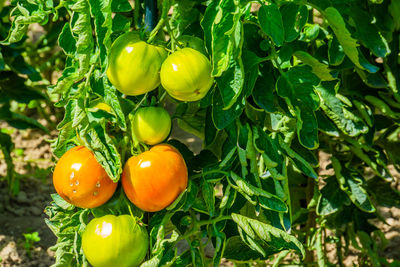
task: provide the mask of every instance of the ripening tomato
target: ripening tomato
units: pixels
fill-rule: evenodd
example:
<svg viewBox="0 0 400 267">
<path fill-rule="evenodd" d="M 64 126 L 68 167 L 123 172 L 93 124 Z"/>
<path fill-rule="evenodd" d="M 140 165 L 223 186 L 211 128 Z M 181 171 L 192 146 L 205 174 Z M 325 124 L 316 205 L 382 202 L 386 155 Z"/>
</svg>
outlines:
<svg viewBox="0 0 400 267">
<path fill-rule="evenodd" d="M 149 145 L 157 144 L 165 140 L 169 134 L 171 129 L 171 119 L 169 114 L 164 108 L 158 107 L 145 107 L 137 110 L 132 120 L 132 130 L 138 140 Z"/>
<path fill-rule="evenodd" d="M 112 266 L 121 267 L 134 267 L 139 265 L 143 260 L 146 255 L 149 244 L 148 235 L 146 229 L 138 224 L 132 216 L 126 215 L 117 216 L 111 215 L 105 215 L 105 216 L 91 220 L 86 227 L 82 237 L 82 247 L 84 254 L 93 267 L 108 267 Z"/>
<path fill-rule="evenodd" d="M 155 89 L 160 83 L 159 73 L 161 65 L 167 56 L 167 52 L 164 48 L 157 46 L 148 44 L 140 39 L 138 34 L 134 32 L 129 32 L 122 35 L 116 39 L 111 48 L 109 56 L 109 65 L 107 71 L 107 76 L 111 83 L 121 92 L 127 95 L 140 95 Z"/>
<path fill-rule="evenodd" d="M 153 212 L 161 210 L 168 206 L 186 189 L 188 180 L 188 174 L 186 165 L 184 159 L 177 149 L 167 144 L 161 144 L 153 147 L 148 151 L 132 157 L 126 163 L 122 175 L 122 185 L 125 193 L 132 203 L 141 209 L 145 211 Z"/>
<path fill-rule="evenodd" d="M 69 150 L 60 158 L 55 167 L 53 175 L 53 184 L 58 194 L 66 201 L 78 207 L 85 208 L 92 208 L 100 206 L 109 200 L 115 191 L 117 186 L 109 177 L 101 165 L 96 160 L 93 153 L 87 148 L 83 146 L 78 146 Z"/>
<path fill-rule="evenodd" d="M 183 101 L 197 101 L 204 97 L 212 86 L 214 80 L 211 76 L 212 67 L 208 58 L 201 53 L 191 48 L 184 48 L 179 50 L 168 56 L 168 57 L 161 66 L 160 76 L 162 85 L 169 94 L 176 99 Z"/>
</svg>

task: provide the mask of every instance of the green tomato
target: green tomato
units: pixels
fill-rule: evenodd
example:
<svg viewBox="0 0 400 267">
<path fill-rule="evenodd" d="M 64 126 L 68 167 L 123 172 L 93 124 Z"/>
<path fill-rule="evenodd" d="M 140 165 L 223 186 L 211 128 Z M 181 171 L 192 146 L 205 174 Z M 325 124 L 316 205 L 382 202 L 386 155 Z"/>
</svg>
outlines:
<svg viewBox="0 0 400 267">
<path fill-rule="evenodd" d="M 129 267 L 137 266 L 142 262 L 146 255 L 149 244 L 148 234 L 145 228 L 136 223 L 133 217 L 126 215 L 117 216 L 111 215 L 107 215 L 102 217 L 91 220 L 87 226 L 82 236 L 82 249 L 88 261 L 95 267 L 110 267 L 108 266 Z"/>
<path fill-rule="evenodd" d="M 165 140 L 168 136 L 170 132 L 171 128 L 171 119 L 169 114 L 164 108 L 158 107 L 145 107 L 137 110 L 132 120 L 132 130 L 138 141 L 142 142 L 149 145 L 152 145 L 160 143 Z"/>
<path fill-rule="evenodd" d="M 163 62 L 167 56 L 167 52 L 164 48 L 157 46 L 148 44 L 140 39 L 137 33 L 129 32 L 122 35 L 116 39 L 111 48 L 109 56 L 109 65 L 107 71 L 107 76 L 111 83 L 122 93 L 128 95 L 138 95 L 143 94 L 152 90 L 159 86 L 160 82 L 159 71 Z"/>
<path fill-rule="evenodd" d="M 214 80 L 211 76 L 212 67 L 208 58 L 201 53 L 191 48 L 183 48 L 183 49 L 176 51 L 167 58 L 162 65 L 160 75 L 162 85 L 169 94 L 176 99 L 183 101 L 197 101 L 204 97 L 212 86 Z"/>
</svg>

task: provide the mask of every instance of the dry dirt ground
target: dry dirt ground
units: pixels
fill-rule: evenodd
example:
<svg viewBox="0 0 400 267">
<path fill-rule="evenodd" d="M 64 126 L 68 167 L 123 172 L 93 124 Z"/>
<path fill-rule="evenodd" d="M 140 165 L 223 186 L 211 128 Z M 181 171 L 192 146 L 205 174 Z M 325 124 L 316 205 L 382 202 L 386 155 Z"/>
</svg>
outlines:
<svg viewBox="0 0 400 267">
<path fill-rule="evenodd" d="M 54 192 L 51 182 L 51 168 L 54 162 L 48 141 L 56 136 L 56 131 L 47 136 L 36 130 L 15 130 L 0 122 L 0 128 L 7 128 L 13 139 L 16 151 L 13 155 L 15 159 L 16 170 L 21 179 L 20 194 L 16 197 L 10 197 L 7 192 L 7 186 L 5 182 L 0 182 L 0 258 L 2 267 L 21 266 L 38 266 L 42 267 L 49 266 L 54 262 L 54 253 L 48 249 L 57 241 L 53 234 L 44 223 L 45 216 L 42 210 L 51 202 L 50 194 Z M 388 241 L 382 255 L 389 260 L 395 259 L 400 260 L 400 208 L 381 208 L 381 214 L 386 220 L 387 224 L 376 222 L 377 226 L 382 229 Z M 174 125 L 174 135 L 183 141 L 197 153 L 201 148 L 201 144 L 195 137 L 178 130 Z M 34 248 L 28 252 L 24 249 L 25 239 L 23 233 L 39 232 L 40 241 L 34 244 Z M 358 266 L 358 254 L 349 254 L 342 263 L 346 266 Z M 0 177 L 5 176 L 6 166 L 2 155 L 0 153 Z M 321 155 L 321 171 L 323 172 L 330 159 L 327 155 Z M 327 257 L 335 263 L 335 252 L 331 251 Z M 399 178 L 396 174 L 396 186 L 400 191 Z M 221 266 L 234 266 L 230 263 L 225 262 Z"/>
</svg>

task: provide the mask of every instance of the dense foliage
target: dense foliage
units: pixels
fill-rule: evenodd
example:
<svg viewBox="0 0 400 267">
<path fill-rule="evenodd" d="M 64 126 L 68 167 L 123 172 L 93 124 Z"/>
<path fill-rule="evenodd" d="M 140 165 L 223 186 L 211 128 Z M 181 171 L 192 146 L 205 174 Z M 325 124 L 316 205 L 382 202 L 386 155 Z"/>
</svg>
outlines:
<svg viewBox="0 0 400 267">
<path fill-rule="evenodd" d="M 300 262 L 317 262 L 321 267 L 327 264 L 326 243 L 334 243 L 340 263 L 350 245 L 358 251 L 367 265 L 380 266 L 388 263 L 378 253 L 380 245 L 385 243 L 380 230 L 370 223 L 369 218 L 382 219 L 377 208 L 381 206 L 400 206 L 400 193 L 389 185 L 393 179 L 389 168 L 400 169 L 400 71 L 399 64 L 400 2 L 396 0 L 274 0 L 266 1 L 224 0 L 214 1 L 168 0 L 158 1 L 159 17 L 153 30 L 150 1 L 104 0 L 11 0 L 11 25 L 3 24 L 2 31 L 10 31 L 1 46 L 4 62 L 14 71 L 12 63 L 6 61 L 6 51 L 23 44 L 29 25 L 38 23 L 55 36 L 66 57 L 64 69 L 56 84 L 48 87 L 48 93 L 58 99 L 54 106 L 65 109 L 65 116 L 57 127 L 59 135 L 53 144 L 54 153 L 58 158 L 74 145 L 84 145 L 94 152 L 95 157 L 114 181 L 118 181 L 127 158 L 150 148 L 134 139 L 130 126 L 131 118 L 140 106 L 164 106 L 168 100 L 177 106 L 171 117 L 185 130 L 203 139 L 203 150 L 196 155 L 178 139 L 167 141 L 179 150 L 185 159 L 189 173 L 188 187 L 171 206 L 156 213 L 144 213 L 129 202 L 120 187 L 108 203 L 96 209 L 78 209 L 54 195 L 54 203 L 46 209 L 48 225 L 58 237 L 55 266 L 87 266 L 81 246 L 81 236 L 91 216 L 131 214 L 141 217 L 150 235 L 150 247 L 143 266 L 217 266 L 223 258 L 236 262 L 249 262 L 271 260 L 278 265 L 289 252 L 297 252 Z M 138 31 L 144 41 L 166 47 L 171 52 L 189 46 L 205 54 L 211 61 L 214 86 L 203 99 L 193 102 L 181 102 L 169 97 L 161 85 L 157 90 L 138 96 L 123 96 L 109 81 L 106 74 L 112 42 L 120 35 L 131 30 Z M 23 79 L 14 72 L 0 73 L 0 90 L 7 90 L 3 81 L 10 79 L 19 83 L 12 87 L 25 97 L 29 91 L 25 86 L 36 79 L 34 70 Z M 319 151 L 332 156 L 327 175 L 318 175 Z M 205 257 L 204 247 L 211 243 L 214 249 L 212 257 Z M 187 242 L 186 250 L 177 253 L 177 243 Z M 98 103 L 106 103 L 108 108 L 99 108 Z M 6 65 L 0 59 L 0 69 Z"/>
</svg>

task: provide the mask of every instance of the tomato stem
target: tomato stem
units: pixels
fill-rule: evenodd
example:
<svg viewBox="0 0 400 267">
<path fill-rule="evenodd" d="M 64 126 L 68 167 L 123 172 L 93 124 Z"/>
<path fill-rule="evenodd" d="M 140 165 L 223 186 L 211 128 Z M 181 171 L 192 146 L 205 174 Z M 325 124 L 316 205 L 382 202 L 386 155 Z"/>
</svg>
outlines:
<svg viewBox="0 0 400 267">
<path fill-rule="evenodd" d="M 162 6 L 162 10 L 161 17 L 157 24 L 151 32 L 147 42 L 150 43 L 152 43 L 160 29 L 162 29 L 164 25 L 167 21 L 168 17 L 168 12 L 171 5 L 170 1 L 168 0 L 164 0 Z"/>
</svg>

